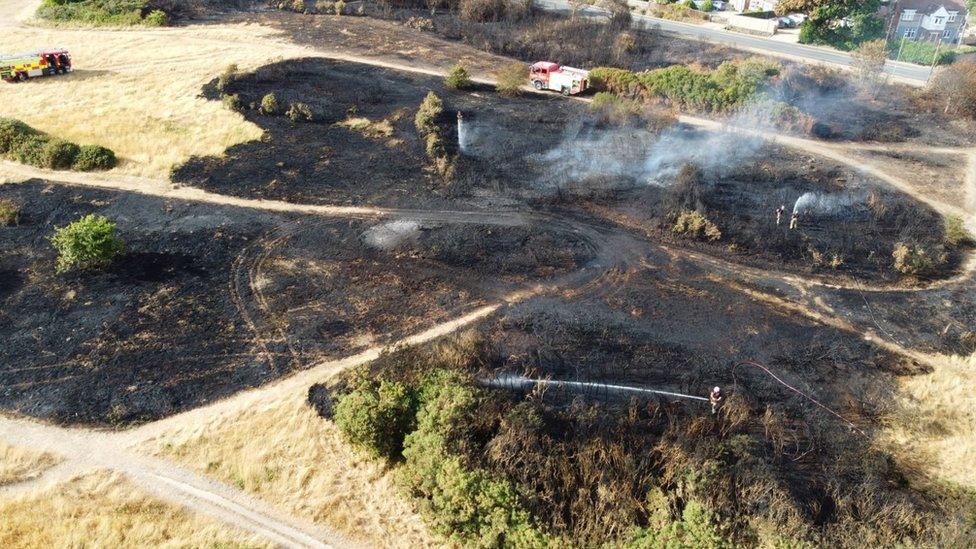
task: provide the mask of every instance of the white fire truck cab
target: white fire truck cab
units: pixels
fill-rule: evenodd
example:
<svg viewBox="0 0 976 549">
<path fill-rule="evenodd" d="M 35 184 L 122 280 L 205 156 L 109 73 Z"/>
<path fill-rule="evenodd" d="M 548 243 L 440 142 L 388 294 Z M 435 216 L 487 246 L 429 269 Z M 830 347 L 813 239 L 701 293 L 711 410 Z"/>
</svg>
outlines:
<svg viewBox="0 0 976 549">
<path fill-rule="evenodd" d="M 537 62 L 530 67 L 530 79 L 536 90 L 549 90 L 558 91 L 564 95 L 573 95 L 581 93 L 587 89 L 589 82 L 589 72 L 585 70 L 563 66 L 549 62 Z"/>
</svg>

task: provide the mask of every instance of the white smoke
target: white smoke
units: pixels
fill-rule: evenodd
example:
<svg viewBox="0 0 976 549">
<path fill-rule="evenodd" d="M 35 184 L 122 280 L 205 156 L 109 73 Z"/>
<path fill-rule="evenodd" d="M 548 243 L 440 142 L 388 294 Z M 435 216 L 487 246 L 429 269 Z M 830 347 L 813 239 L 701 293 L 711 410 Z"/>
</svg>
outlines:
<svg viewBox="0 0 976 549">
<path fill-rule="evenodd" d="M 834 193 L 806 192 L 796 200 L 793 210 L 793 214 L 818 215 L 839 215 L 845 213 L 849 213 L 854 205 L 862 200 L 850 193 Z"/>
<path fill-rule="evenodd" d="M 420 233 L 420 226 L 419 222 L 411 220 L 393 220 L 371 227 L 364 232 L 362 236 L 364 241 L 368 246 L 385 251 L 391 250 L 404 242 L 416 240 Z"/>
</svg>

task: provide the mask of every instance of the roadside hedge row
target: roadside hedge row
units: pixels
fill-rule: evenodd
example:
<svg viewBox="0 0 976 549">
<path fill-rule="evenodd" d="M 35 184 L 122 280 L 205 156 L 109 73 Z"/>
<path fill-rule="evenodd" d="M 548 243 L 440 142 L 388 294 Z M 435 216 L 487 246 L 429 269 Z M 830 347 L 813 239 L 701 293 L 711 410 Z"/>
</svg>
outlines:
<svg viewBox="0 0 976 549">
<path fill-rule="evenodd" d="M 684 65 L 674 65 L 664 68 L 636 73 L 625 69 L 602 67 L 595 68 L 590 73 L 591 81 L 598 89 L 629 97 L 639 96 L 660 98 L 668 101 L 681 109 L 705 112 L 726 112 L 741 106 L 754 99 L 761 88 L 771 78 L 779 74 L 780 69 L 778 65 L 757 59 L 749 59 L 742 61 L 728 61 L 711 71 L 696 70 Z"/>
<path fill-rule="evenodd" d="M 80 145 L 61 139 L 53 138 L 39 132 L 21 121 L 7 118 L 0 118 L 0 156 L 37 167 L 53 169 L 73 169 L 79 171 L 107 170 L 116 166 L 117 160 L 114 151 L 98 145 Z"/>
</svg>

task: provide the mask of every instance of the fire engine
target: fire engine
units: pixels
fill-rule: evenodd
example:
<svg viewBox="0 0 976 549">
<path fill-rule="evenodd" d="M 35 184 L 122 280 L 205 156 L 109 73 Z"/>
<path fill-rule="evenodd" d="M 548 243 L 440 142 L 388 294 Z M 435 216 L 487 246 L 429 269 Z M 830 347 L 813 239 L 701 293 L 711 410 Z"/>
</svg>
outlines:
<svg viewBox="0 0 976 549">
<path fill-rule="evenodd" d="M 25 81 L 29 78 L 33 77 L 67 73 L 72 70 L 71 57 L 66 49 L 46 49 L 12 55 L 0 55 L 0 79 L 9 82 Z"/>
<path fill-rule="evenodd" d="M 551 90 L 558 91 L 564 95 L 572 95 L 581 93 L 587 89 L 589 82 L 589 72 L 585 70 L 564 66 L 549 62 L 537 62 L 530 67 L 530 79 L 536 90 Z"/>
</svg>

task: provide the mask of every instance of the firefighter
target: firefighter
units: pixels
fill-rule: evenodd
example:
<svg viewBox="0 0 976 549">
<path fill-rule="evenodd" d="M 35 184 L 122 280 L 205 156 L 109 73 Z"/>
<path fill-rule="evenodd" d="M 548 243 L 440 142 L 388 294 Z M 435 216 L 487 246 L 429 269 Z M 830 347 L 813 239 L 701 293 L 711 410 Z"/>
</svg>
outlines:
<svg viewBox="0 0 976 549">
<path fill-rule="evenodd" d="M 785 213 L 785 205 L 781 204 L 776 210 L 775 212 L 776 216 L 776 224 L 778 227 L 781 223 L 783 214 Z"/>
<path fill-rule="evenodd" d="M 794 212 L 791 217 L 790 224 L 789 228 L 792 230 L 797 228 L 799 219 L 799 215 L 798 212 Z"/>
<path fill-rule="evenodd" d="M 721 391 L 720 387 L 716 386 L 712 390 L 709 397 L 709 401 L 711 404 L 711 410 L 712 416 L 716 414 L 719 407 L 724 401 L 724 396 Z"/>
</svg>

